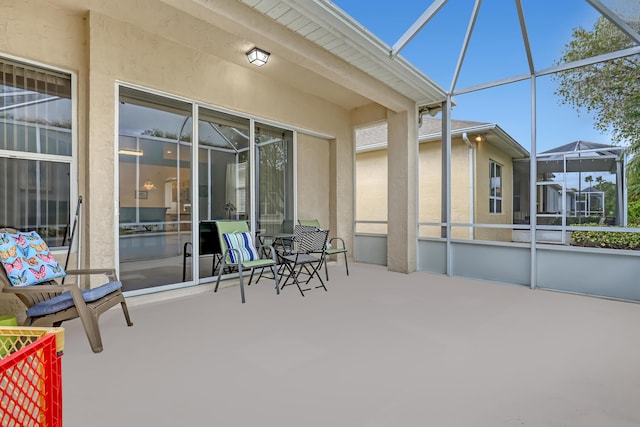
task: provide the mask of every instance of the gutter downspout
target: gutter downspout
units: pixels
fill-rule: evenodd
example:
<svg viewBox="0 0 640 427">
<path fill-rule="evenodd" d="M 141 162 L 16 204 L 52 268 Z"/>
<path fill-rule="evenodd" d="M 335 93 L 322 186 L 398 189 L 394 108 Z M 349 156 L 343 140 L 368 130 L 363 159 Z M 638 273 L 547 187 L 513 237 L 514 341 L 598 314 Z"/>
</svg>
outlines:
<svg viewBox="0 0 640 427">
<path fill-rule="evenodd" d="M 462 138 L 468 148 L 469 172 L 469 222 L 472 226 L 471 225 L 469 233 L 469 237 L 472 241 L 474 238 L 474 180 L 475 176 L 474 165 L 474 144 L 470 141 L 466 132 L 463 131 Z"/>
</svg>

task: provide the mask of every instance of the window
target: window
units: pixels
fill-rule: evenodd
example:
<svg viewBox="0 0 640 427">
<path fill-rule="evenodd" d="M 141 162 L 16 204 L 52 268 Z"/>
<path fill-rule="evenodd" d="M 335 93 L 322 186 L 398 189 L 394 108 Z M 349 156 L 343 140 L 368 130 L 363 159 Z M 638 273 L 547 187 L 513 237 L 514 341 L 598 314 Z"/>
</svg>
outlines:
<svg viewBox="0 0 640 427">
<path fill-rule="evenodd" d="M 50 247 L 64 246 L 70 219 L 70 194 L 72 151 L 72 106 L 71 75 L 41 68 L 0 57 L 0 200 L 5 201 L 0 208 L 0 225 L 25 230 L 34 230 L 41 234 Z"/>
<path fill-rule="evenodd" d="M 490 160 L 490 168 L 489 185 L 490 189 L 489 200 L 489 213 L 502 213 L 502 165 Z"/>
</svg>

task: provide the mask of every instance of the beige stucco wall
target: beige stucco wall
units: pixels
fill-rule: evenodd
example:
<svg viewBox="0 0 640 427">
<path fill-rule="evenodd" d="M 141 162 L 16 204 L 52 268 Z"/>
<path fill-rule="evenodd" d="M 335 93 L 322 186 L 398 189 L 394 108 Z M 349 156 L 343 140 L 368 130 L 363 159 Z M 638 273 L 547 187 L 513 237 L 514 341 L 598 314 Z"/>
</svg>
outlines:
<svg viewBox="0 0 640 427">
<path fill-rule="evenodd" d="M 485 142 L 477 143 L 476 156 L 476 166 L 478 179 L 476 184 L 477 194 L 476 222 L 486 224 L 509 224 L 513 223 L 513 166 L 511 157 L 494 146 Z M 489 214 L 489 164 L 491 160 L 495 161 L 503 166 L 502 175 L 502 213 L 498 214 Z M 485 228 L 476 230 L 476 238 L 486 240 L 511 241 L 511 229 Z"/>
<path fill-rule="evenodd" d="M 307 219 L 317 218 L 323 227 L 328 227 L 330 222 L 330 211 L 329 207 L 330 195 L 330 177 L 328 171 L 330 152 L 329 141 L 303 134 L 298 134 L 297 143 L 297 210 L 298 218 Z M 336 231 L 332 230 L 330 234 L 334 235 Z"/>
<path fill-rule="evenodd" d="M 442 153 L 440 141 L 433 141 L 420 144 L 419 177 L 419 214 L 420 222 L 443 223 L 441 207 L 442 191 Z M 452 223 L 471 223 L 470 210 L 469 153 L 466 144 L 459 138 L 453 138 L 451 149 L 451 207 Z M 424 237 L 440 237 L 440 226 L 422 226 L 419 234 Z M 468 238 L 469 232 L 467 228 L 453 227 L 452 232 L 452 238 Z"/>
<path fill-rule="evenodd" d="M 85 35 L 86 23 L 82 13 L 65 10 L 50 6 L 45 2 L 34 0 L 1 0 L 0 5 L 0 53 L 18 59 L 33 61 L 81 76 L 86 68 L 86 39 Z M 78 103 L 78 138 L 80 142 L 85 141 L 83 136 L 86 131 L 83 109 L 86 108 L 86 86 L 84 81 L 78 81 L 77 99 Z M 24 318 L 24 307 L 15 296 L 0 293 L 0 313 L 15 313 L 20 321 Z M 53 253 L 59 262 L 64 263 L 66 252 Z M 80 159 L 86 153 L 80 146 L 78 151 Z M 80 175 L 84 172 L 84 165 L 79 165 Z M 69 265 L 74 266 L 76 260 L 72 257 Z"/>
<path fill-rule="evenodd" d="M 387 221 L 388 198 L 387 173 L 387 154 L 386 150 L 377 150 L 358 153 L 356 157 L 356 220 L 361 221 Z M 387 229 L 386 224 L 360 224 L 356 227 L 358 232 L 367 233 L 376 233 L 387 234 Z"/>
<path fill-rule="evenodd" d="M 418 144 L 417 128 L 418 119 L 417 108 L 414 104 L 412 109 L 398 113 L 389 111 L 387 116 L 388 130 L 387 128 L 388 174 L 389 184 L 388 203 L 390 208 L 388 211 L 387 268 L 392 271 L 407 273 L 415 272 L 417 268 L 417 254 L 416 247 L 417 235 L 416 224 L 417 220 Z"/>
<path fill-rule="evenodd" d="M 131 25 L 97 13 L 90 13 L 90 65 L 91 97 L 89 122 L 91 147 L 89 161 L 92 172 L 90 180 L 103 182 L 111 180 L 115 171 L 114 156 L 115 82 L 120 81 L 156 89 L 205 103 L 280 121 L 286 124 L 296 121 L 316 131 L 338 136 L 335 150 L 340 159 L 347 157 L 341 152 L 351 153 L 349 113 L 324 101 L 305 96 L 289 87 L 260 75 L 259 70 L 242 67 L 212 55 L 175 43 Z M 100 213 L 112 208 L 112 201 L 116 196 L 113 191 L 105 191 L 92 200 L 91 228 L 102 231 L 90 235 L 91 261 L 95 263 L 104 260 L 113 263 L 115 243 L 115 218 Z M 168 10 L 169 18 L 184 23 L 178 27 L 188 32 L 192 18 Z M 308 145 L 305 136 L 298 137 L 303 148 L 299 149 L 298 160 L 304 163 Z M 317 167 L 325 171 L 329 170 L 329 157 L 326 152 L 319 159 Z M 349 172 L 335 178 L 343 188 L 349 186 Z M 307 190 L 308 181 L 303 178 L 298 184 L 299 193 Z M 348 197 L 348 193 L 334 196 L 333 207 L 339 197 Z M 326 211 L 322 219 L 327 223 L 331 223 Z M 308 117 L 322 117 L 316 124 Z M 324 206 L 331 206 L 331 200 L 323 199 Z M 348 209 L 340 217 L 348 216 Z M 335 230 L 337 223 L 330 226 Z M 312 148 L 310 155 L 316 155 Z M 330 180 L 323 187 L 330 185 Z M 327 117 L 333 118 L 329 123 Z"/>
<path fill-rule="evenodd" d="M 451 156 L 451 214 L 453 223 L 502 224 L 512 224 L 512 201 L 513 187 L 512 180 L 513 172 L 511 158 L 504 152 L 487 143 L 474 144 L 474 159 L 475 179 L 470 184 L 469 149 L 462 139 L 455 137 L 452 141 Z M 386 219 L 387 205 L 387 153 L 385 148 L 373 151 L 361 152 L 357 154 L 356 173 L 356 184 L 357 220 L 377 220 Z M 441 223 L 441 175 L 442 165 L 440 141 L 421 142 L 419 149 L 419 222 Z M 493 160 L 503 165 L 503 212 L 499 214 L 489 214 L 489 160 Z M 511 231 L 507 229 L 476 228 L 473 232 L 475 239 L 506 241 L 511 241 Z M 420 237 L 440 237 L 440 226 L 422 226 L 420 230 Z M 452 239 L 469 239 L 471 235 L 468 227 L 452 227 Z M 365 232 L 386 232 L 371 225 L 361 225 L 358 230 Z M 472 190 L 474 192 L 473 219 L 470 212 Z"/>
</svg>

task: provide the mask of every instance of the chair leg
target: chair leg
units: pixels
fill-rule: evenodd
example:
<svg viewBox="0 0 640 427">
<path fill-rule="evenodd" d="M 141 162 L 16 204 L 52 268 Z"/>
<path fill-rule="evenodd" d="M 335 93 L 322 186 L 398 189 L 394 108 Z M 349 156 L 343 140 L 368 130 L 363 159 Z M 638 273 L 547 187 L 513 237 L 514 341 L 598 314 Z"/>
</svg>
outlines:
<svg viewBox="0 0 640 427">
<path fill-rule="evenodd" d="M 301 264 L 299 269 L 297 273 L 295 271 L 295 266 L 294 264 L 293 273 L 293 279 L 299 290 L 302 296 L 306 296 L 304 295 L 304 291 L 301 287 L 298 278 L 299 275 L 301 274 L 302 270 L 304 264 Z M 310 289 L 306 289 L 304 290 L 309 290 Z"/>
<path fill-rule="evenodd" d="M 321 263 L 314 267 L 313 264 L 311 265 L 312 271 L 311 270 L 309 281 L 311 280 L 314 275 L 317 277 L 321 284 L 320 286 L 316 286 L 316 288 L 318 288 L 322 287 L 326 292 L 328 290 L 327 289 L 324 283 L 321 278 L 320 274 L 317 272 L 319 271 L 321 267 Z M 326 268 L 326 263 L 325 266 Z"/>
<path fill-rule="evenodd" d="M 298 277 L 302 269 L 302 264 L 300 265 L 300 269 L 297 273 L 295 269 L 295 265 L 294 263 L 293 267 L 288 263 L 284 263 L 288 271 L 288 276 L 281 288 L 283 289 L 285 286 L 290 285 L 289 280 L 291 278 L 298 288 L 302 296 L 305 297 L 304 292 L 300 285 L 300 281 L 299 283 L 297 276 Z"/>
<path fill-rule="evenodd" d="M 253 267 L 251 270 L 250 278 L 248 283 L 247 286 L 249 286 L 251 285 L 254 274 L 255 269 Z M 263 269 L 261 269 L 261 270 L 260 277 L 261 275 Z M 258 276 L 258 280 L 257 278 L 256 283 L 258 282 L 259 278 Z"/>
<path fill-rule="evenodd" d="M 86 310 L 84 313 L 80 314 L 81 321 L 83 325 L 84 329 L 90 345 L 93 352 L 96 353 L 102 352 L 103 346 L 96 313 L 89 310 Z"/>
<path fill-rule="evenodd" d="M 238 263 L 239 277 L 240 287 L 241 295 L 241 299 L 242 303 L 245 303 L 245 299 L 244 286 L 243 280 L 242 263 L 240 262 Z"/>
<path fill-rule="evenodd" d="M 347 276 L 349 276 L 349 271 L 347 258 L 347 254 L 346 252 L 342 253 L 344 254 L 345 265 L 346 271 Z"/>
<path fill-rule="evenodd" d="M 272 271 L 274 276 L 275 283 L 275 287 L 277 295 L 279 295 L 280 291 L 279 284 L 279 278 L 277 270 L 277 265 L 272 265 L 271 268 Z"/>
<path fill-rule="evenodd" d="M 214 292 L 217 292 L 221 276 L 222 275 L 224 270 L 226 267 L 226 261 L 223 257 L 220 263 L 220 266 L 217 278 L 216 283 L 214 290 Z"/>
<path fill-rule="evenodd" d="M 123 298 L 121 304 L 122 309 L 128 326 L 133 326 L 133 323 L 131 322 L 127 306 L 123 296 Z"/>
<path fill-rule="evenodd" d="M 186 280 L 186 259 L 192 255 L 187 252 L 188 245 L 189 247 L 191 244 L 190 242 L 186 242 L 184 245 L 183 250 L 183 268 L 182 281 L 185 282 Z"/>
<path fill-rule="evenodd" d="M 323 257 L 326 280 L 329 281 L 328 270 L 326 259 L 326 254 L 325 257 Z"/>
</svg>

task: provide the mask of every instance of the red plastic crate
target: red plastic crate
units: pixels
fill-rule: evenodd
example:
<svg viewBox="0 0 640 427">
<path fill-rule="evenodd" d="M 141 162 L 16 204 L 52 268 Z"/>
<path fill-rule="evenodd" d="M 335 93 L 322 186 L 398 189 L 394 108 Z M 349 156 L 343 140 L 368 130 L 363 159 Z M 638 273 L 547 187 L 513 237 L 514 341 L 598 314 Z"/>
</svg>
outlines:
<svg viewBox="0 0 640 427">
<path fill-rule="evenodd" d="M 2 327 L 0 331 L 0 355 L 6 355 L 0 362 L 0 426 L 5 427 L 34 427 L 39 426 L 62 427 L 62 368 L 61 364 L 63 340 L 63 328 L 38 328 Z"/>
</svg>

